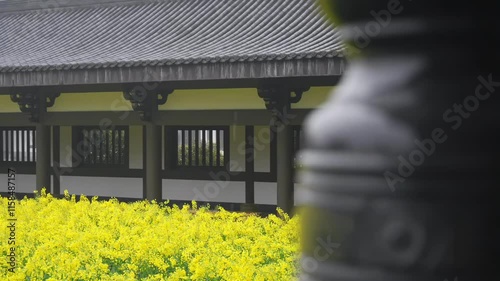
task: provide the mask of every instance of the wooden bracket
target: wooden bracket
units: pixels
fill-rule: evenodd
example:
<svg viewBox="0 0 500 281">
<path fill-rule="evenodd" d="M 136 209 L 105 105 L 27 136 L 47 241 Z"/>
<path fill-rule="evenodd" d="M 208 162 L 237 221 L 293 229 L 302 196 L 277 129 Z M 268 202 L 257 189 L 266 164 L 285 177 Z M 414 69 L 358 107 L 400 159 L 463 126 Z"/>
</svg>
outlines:
<svg viewBox="0 0 500 281">
<path fill-rule="evenodd" d="M 153 112 L 158 111 L 158 105 L 162 105 L 166 103 L 169 94 L 170 94 L 175 90 L 171 89 L 164 89 L 153 91 L 147 91 L 144 87 L 138 86 L 123 91 L 123 95 L 125 99 L 131 102 L 133 110 L 139 113 L 141 120 L 146 121 L 152 121 Z"/>
<path fill-rule="evenodd" d="M 55 99 L 60 96 L 60 93 L 47 94 L 27 93 L 17 93 L 10 96 L 12 101 L 18 103 L 20 108 L 21 112 L 29 114 L 30 116 L 29 120 L 32 122 L 40 122 L 40 116 L 44 111 L 45 113 L 47 108 L 52 107 L 55 103 Z"/>
<path fill-rule="evenodd" d="M 276 113 L 282 113 L 290 109 L 291 103 L 297 103 L 301 100 L 303 93 L 309 90 L 309 87 L 297 88 L 275 87 L 263 87 L 258 89 L 258 93 L 259 97 L 263 99 L 265 103 L 266 109 L 270 110 Z"/>
</svg>

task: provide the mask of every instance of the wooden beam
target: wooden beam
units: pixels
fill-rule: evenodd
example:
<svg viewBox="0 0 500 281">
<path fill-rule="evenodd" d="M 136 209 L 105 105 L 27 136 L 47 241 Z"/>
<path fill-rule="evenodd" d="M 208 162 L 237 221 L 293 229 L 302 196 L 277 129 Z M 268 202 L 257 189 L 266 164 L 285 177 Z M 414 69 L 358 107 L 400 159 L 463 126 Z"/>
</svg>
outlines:
<svg viewBox="0 0 500 281">
<path fill-rule="evenodd" d="M 115 177 L 122 178 L 143 178 L 145 187 L 145 169 L 109 168 L 104 169 L 100 168 L 76 167 L 61 167 L 59 171 L 51 171 L 51 174 L 55 176 L 57 172 L 65 176 L 92 177 L 98 177 L 111 178 Z M 186 168 L 188 169 L 178 169 L 170 171 L 162 170 L 162 179 L 177 180 L 214 180 L 211 172 L 219 172 L 218 170 L 206 169 Z M 271 174 L 268 172 L 254 172 L 254 182 L 276 182 L 276 176 Z M 21 174 L 36 175 L 36 167 L 33 165 L 16 165 L 16 173 Z M 229 173 L 229 181 L 242 182 L 246 180 L 246 172 L 239 172 L 234 174 Z M 0 163 L 0 174 L 4 173 L 11 165 L 3 163 Z"/>
<path fill-rule="evenodd" d="M 246 110 L 176 110 L 158 111 L 155 118 L 155 123 L 159 125 L 178 126 L 199 126 L 222 125 L 240 125 L 269 126 L 272 122 L 272 113 L 264 109 L 250 109 Z M 53 126 L 81 126 L 100 125 L 101 123 L 117 125 L 145 125 L 137 112 L 129 111 L 95 111 L 93 112 L 50 112 L 46 113 L 44 123 Z M 33 124 L 29 122 L 27 115 L 22 113 L 0 113 L 0 126 L 32 126 Z M 291 125 L 301 125 L 306 116 L 310 113 L 312 109 L 292 109 L 289 113 L 289 121 Z"/>
<path fill-rule="evenodd" d="M 29 121 L 29 116 L 30 115 L 19 112 L 15 112 L 17 113 L 0 113 L 0 126 L 4 127 L 7 126 L 18 127 L 33 126 L 33 123 Z"/>
</svg>

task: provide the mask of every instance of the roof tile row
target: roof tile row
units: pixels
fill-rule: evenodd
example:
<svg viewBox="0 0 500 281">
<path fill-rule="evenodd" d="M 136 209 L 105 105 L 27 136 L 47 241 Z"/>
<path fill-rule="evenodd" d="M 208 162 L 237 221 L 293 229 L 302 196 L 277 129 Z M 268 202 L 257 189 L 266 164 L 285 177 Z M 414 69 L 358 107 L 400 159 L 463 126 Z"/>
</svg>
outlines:
<svg viewBox="0 0 500 281">
<path fill-rule="evenodd" d="M 182 64 L 199 64 L 303 59 L 341 56 L 344 48 L 336 29 L 330 25 L 325 16 L 312 0 L 176 0 L 138 1 L 118 1 L 105 5 L 88 5 L 68 6 L 50 10 L 36 9 L 18 11 L 0 12 L 0 72 L 13 72 L 122 67 Z"/>
</svg>

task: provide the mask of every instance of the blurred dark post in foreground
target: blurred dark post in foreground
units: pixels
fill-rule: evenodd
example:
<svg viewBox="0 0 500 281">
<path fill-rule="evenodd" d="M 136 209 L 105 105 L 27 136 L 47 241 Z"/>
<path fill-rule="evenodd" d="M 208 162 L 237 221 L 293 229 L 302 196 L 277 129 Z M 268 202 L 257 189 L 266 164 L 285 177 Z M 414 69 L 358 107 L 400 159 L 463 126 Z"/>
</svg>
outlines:
<svg viewBox="0 0 500 281">
<path fill-rule="evenodd" d="M 474 281 L 499 280 L 498 260 L 499 248 L 499 198 L 493 191 L 499 184 L 498 151 L 500 75 L 498 12 L 497 1 L 465 1 L 357 0 L 346 1 L 324 0 L 324 7 L 345 36 L 350 60 L 348 71 L 325 107 L 312 114 L 306 122 L 306 148 L 302 153 L 304 169 L 299 176 L 304 186 L 296 196 L 303 215 L 303 251 L 301 280 L 364 281 Z"/>
</svg>

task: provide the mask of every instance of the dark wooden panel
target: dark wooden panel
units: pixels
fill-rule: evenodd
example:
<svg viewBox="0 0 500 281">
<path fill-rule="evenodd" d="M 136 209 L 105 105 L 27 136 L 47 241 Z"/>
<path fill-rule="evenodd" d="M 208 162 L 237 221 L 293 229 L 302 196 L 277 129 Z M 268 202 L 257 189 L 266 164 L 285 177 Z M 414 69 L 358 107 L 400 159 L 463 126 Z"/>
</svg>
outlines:
<svg viewBox="0 0 500 281">
<path fill-rule="evenodd" d="M 34 126 L 34 123 L 30 122 L 29 119 L 29 115 L 19 112 L 15 112 L 17 113 L 0 113 L 0 126 L 8 126 L 23 127 L 27 127 Z"/>
<path fill-rule="evenodd" d="M 10 164 L 11 165 L 4 163 L 0 163 L 0 174 L 7 174 L 7 169 L 11 168 L 15 169 L 17 175 L 18 174 L 22 174 L 35 175 L 36 171 L 36 168 L 34 164 L 29 165 L 25 163 L 19 163 L 21 164 L 16 163 Z"/>
</svg>

